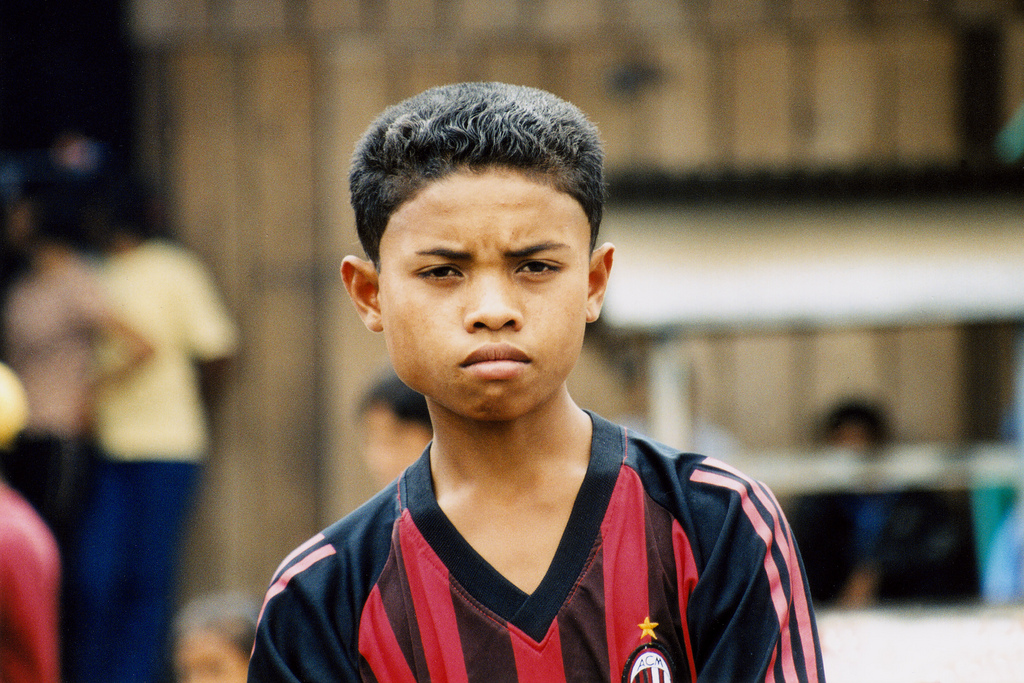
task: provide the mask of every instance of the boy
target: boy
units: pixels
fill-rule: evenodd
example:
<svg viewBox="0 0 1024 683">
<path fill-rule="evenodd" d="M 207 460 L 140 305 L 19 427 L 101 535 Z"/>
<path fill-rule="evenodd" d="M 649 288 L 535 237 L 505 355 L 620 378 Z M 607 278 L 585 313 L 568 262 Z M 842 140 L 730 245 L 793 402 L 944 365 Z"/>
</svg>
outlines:
<svg viewBox="0 0 1024 683">
<path fill-rule="evenodd" d="M 393 486 L 295 551 L 277 571 L 266 600 L 250 669 L 250 681 L 681 681 L 822 680 L 822 666 L 812 612 L 796 548 L 776 501 L 764 487 L 715 462 L 654 443 L 576 407 L 564 383 L 581 349 L 585 325 L 598 318 L 613 258 L 613 245 L 595 246 L 605 192 L 598 132 L 577 108 L 542 91 L 499 84 L 462 84 L 433 89 L 389 109 L 374 123 L 357 147 L 351 174 L 352 203 L 367 261 L 350 256 L 343 261 L 342 278 L 366 327 L 384 335 L 394 368 L 405 383 L 428 397 L 434 440 Z"/>
</svg>

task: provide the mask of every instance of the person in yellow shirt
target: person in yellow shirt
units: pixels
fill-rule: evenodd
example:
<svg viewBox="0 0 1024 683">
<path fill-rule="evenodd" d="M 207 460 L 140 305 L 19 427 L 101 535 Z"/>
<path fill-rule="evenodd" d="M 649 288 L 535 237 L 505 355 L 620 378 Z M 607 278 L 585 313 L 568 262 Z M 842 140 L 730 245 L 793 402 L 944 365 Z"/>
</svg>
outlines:
<svg viewBox="0 0 1024 683">
<path fill-rule="evenodd" d="M 69 666 L 74 681 L 153 680 L 168 640 L 174 580 L 181 539 L 208 447 L 208 435 L 202 389 L 205 378 L 221 373 L 235 350 L 239 333 L 205 266 L 192 254 L 171 241 L 152 236 L 142 196 L 132 193 L 97 203 L 93 215 L 104 239 L 106 260 L 102 275 L 110 306 L 150 340 L 155 350 L 145 364 L 121 381 L 108 383 L 96 396 L 96 430 L 102 455 L 96 467 L 94 488 L 82 521 L 81 551 L 69 574 L 70 592 L 74 597 Z M 113 345 L 103 355 L 114 364 L 123 350 Z"/>
</svg>

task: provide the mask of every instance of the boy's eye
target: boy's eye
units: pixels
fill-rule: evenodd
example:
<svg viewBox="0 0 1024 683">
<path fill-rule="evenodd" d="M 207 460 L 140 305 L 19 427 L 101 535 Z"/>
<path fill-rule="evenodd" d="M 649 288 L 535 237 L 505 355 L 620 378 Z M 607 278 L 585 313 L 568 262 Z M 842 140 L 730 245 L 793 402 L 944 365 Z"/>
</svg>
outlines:
<svg viewBox="0 0 1024 683">
<path fill-rule="evenodd" d="M 557 271 L 558 269 L 555 265 L 541 261 L 529 261 L 520 266 L 520 271 L 531 274 L 537 274 Z"/>
<path fill-rule="evenodd" d="M 455 267 L 448 265 L 441 265 L 425 269 L 419 273 L 420 277 L 427 278 L 433 278 L 437 279 L 446 278 L 457 276 L 459 272 Z"/>
</svg>

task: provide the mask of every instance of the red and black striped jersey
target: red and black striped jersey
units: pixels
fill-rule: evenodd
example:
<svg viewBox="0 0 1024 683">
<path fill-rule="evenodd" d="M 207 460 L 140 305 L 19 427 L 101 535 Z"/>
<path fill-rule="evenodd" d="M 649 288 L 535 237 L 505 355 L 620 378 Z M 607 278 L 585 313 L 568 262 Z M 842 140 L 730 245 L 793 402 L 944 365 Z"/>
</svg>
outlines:
<svg viewBox="0 0 1024 683">
<path fill-rule="evenodd" d="M 250 666 L 250 682 L 417 681 L 530 682 L 824 681 L 823 667 L 811 602 L 798 552 L 784 515 L 769 489 L 718 461 L 674 450 L 592 415 L 594 428 L 590 464 L 553 562 L 537 590 L 527 595 L 488 565 L 458 533 L 436 503 L 427 453 L 385 491 L 293 552 L 276 572 L 266 598 Z"/>
</svg>

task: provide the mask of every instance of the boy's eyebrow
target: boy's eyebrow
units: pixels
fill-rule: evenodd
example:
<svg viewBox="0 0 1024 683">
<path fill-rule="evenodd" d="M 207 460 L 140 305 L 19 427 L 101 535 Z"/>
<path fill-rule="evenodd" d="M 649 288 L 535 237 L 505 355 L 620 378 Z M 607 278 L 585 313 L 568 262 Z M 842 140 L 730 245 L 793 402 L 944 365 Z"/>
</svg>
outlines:
<svg viewBox="0 0 1024 683">
<path fill-rule="evenodd" d="M 565 248 L 569 246 L 561 242 L 549 241 L 507 252 L 505 257 L 517 259 L 526 258 L 544 251 L 555 250 Z"/>
<path fill-rule="evenodd" d="M 505 258 L 516 259 L 527 258 L 541 252 L 560 249 L 569 248 L 566 244 L 554 241 L 548 241 L 514 250 L 505 252 Z M 453 261 L 465 261 L 471 258 L 470 252 L 441 247 L 416 251 L 419 256 L 434 256 Z"/>
<path fill-rule="evenodd" d="M 440 247 L 431 249 L 419 250 L 415 253 L 420 256 L 434 256 L 449 260 L 467 260 L 471 257 L 468 252 Z"/>
</svg>

